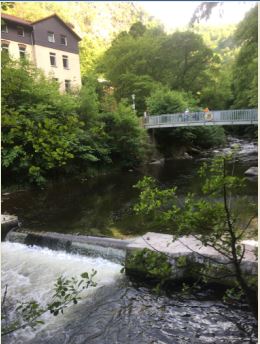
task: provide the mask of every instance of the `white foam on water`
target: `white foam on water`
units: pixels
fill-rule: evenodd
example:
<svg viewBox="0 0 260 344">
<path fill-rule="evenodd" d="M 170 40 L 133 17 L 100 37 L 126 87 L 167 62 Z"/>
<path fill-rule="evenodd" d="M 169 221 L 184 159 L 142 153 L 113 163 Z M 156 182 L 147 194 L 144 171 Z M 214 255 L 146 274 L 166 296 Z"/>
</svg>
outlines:
<svg viewBox="0 0 260 344">
<path fill-rule="evenodd" d="M 91 272 L 93 268 L 98 272 L 93 280 L 97 283 L 97 287 L 90 287 L 82 296 L 84 303 L 84 298 L 91 298 L 98 288 L 111 285 L 117 281 L 122 276 L 120 272 L 122 266 L 101 258 L 84 257 L 79 255 L 71 254 L 59 251 L 53 251 L 47 248 L 31 247 L 22 244 L 7 242 L 1 243 L 2 275 L 2 289 L 7 283 L 8 287 L 7 297 L 13 300 L 28 301 L 33 299 L 45 305 L 53 294 L 53 288 L 55 282 L 59 276 L 72 277 L 72 276 L 80 278 L 80 274 L 84 272 Z M 35 331 L 27 329 L 16 332 L 8 343 L 16 343 L 20 340 L 26 341 L 33 338 L 36 333 L 49 325 L 53 326 L 65 320 L 63 315 L 56 317 L 46 313 L 43 317 L 45 324 Z M 66 308 L 67 317 L 69 317 L 70 310 Z M 73 305 L 71 308 L 78 307 Z"/>
</svg>

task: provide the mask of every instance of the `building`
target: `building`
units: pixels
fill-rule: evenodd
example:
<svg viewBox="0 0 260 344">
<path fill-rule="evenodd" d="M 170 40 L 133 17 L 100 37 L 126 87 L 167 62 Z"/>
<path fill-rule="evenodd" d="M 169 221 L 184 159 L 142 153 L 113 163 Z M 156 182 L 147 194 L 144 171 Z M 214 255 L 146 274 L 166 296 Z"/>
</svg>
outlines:
<svg viewBox="0 0 260 344">
<path fill-rule="evenodd" d="M 71 27 L 55 14 L 50 16 L 33 22 L 29 22 L 14 16 L 6 14 L 1 14 L 2 19 L 1 26 L 1 45 L 2 51 L 7 51 L 11 58 L 27 58 L 33 62 L 37 68 L 42 69 L 46 75 L 56 80 L 60 85 L 62 91 L 81 87 L 81 81 L 80 72 L 79 51 L 78 44 L 81 39 L 71 28 Z"/>
</svg>

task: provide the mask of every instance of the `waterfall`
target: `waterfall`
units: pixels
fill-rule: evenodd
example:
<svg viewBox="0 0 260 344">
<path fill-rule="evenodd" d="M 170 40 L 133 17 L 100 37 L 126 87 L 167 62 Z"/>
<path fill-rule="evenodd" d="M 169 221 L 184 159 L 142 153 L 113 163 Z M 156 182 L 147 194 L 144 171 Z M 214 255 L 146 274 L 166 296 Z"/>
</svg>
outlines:
<svg viewBox="0 0 260 344">
<path fill-rule="evenodd" d="M 5 343 L 29 343 L 39 331 L 44 330 L 45 335 L 48 336 L 48 328 L 63 327 L 66 322 L 72 321 L 71 317 L 74 312 L 82 308 L 85 302 L 94 302 L 96 293 L 101 289 L 114 284 L 122 278 L 120 271 L 122 266 L 99 257 L 86 257 L 75 254 L 69 254 L 63 251 L 53 251 L 47 248 L 42 248 L 34 246 L 29 247 L 23 244 L 8 242 L 2 242 L 2 289 L 7 283 L 8 287 L 7 298 L 13 302 L 16 300 L 23 301 L 27 301 L 34 299 L 43 305 L 50 300 L 54 284 L 57 278 L 62 275 L 69 278 L 73 276 L 78 277 L 84 272 L 91 272 L 93 268 L 97 273 L 94 279 L 98 286 L 90 288 L 82 295 L 82 301 L 77 305 L 67 308 L 62 315 L 55 317 L 47 313 L 43 317 L 45 324 L 40 326 L 34 331 L 27 328 L 16 332 Z"/>
</svg>

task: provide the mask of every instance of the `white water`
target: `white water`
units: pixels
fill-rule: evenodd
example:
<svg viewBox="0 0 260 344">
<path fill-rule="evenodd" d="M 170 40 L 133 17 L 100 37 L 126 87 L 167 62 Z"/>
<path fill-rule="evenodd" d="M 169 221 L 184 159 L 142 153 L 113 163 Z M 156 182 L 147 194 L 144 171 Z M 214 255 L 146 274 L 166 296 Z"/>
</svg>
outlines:
<svg viewBox="0 0 260 344">
<path fill-rule="evenodd" d="M 120 270 L 122 266 L 106 260 L 99 258 L 84 257 L 79 255 L 74 255 L 50 250 L 46 248 L 32 247 L 28 247 L 22 244 L 7 242 L 1 243 L 2 255 L 2 288 L 8 283 L 8 299 L 24 301 L 34 299 L 42 304 L 44 304 L 49 301 L 52 294 L 54 283 L 58 277 L 62 275 L 68 277 L 79 277 L 82 272 L 89 272 L 93 269 L 98 272 L 94 279 L 98 286 L 90 288 L 86 291 L 80 304 L 65 310 L 64 315 L 54 317 L 48 313 L 43 317 L 45 324 L 40 326 L 34 331 L 28 329 L 20 330 L 13 334 L 12 338 L 8 339 L 6 343 L 22 344 L 33 339 L 36 333 L 46 328 L 45 335 L 48 335 L 48 328 L 59 327 L 68 321 L 72 321 L 73 312 L 85 302 L 95 298 L 95 293 L 99 288 L 111 285 L 121 278 Z"/>
</svg>

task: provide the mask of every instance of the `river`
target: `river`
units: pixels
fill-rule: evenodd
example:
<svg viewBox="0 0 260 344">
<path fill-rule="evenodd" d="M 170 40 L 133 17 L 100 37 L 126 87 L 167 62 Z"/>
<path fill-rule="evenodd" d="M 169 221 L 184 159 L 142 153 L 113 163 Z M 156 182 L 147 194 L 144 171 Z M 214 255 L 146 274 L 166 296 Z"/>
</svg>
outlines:
<svg viewBox="0 0 260 344">
<path fill-rule="evenodd" d="M 8 299 L 24 301 L 33 298 L 43 304 L 47 301 L 55 279 L 62 274 L 68 277 L 76 276 L 85 271 L 89 271 L 93 268 L 98 271 L 95 280 L 98 284 L 96 288 L 92 288 L 86 292 L 81 302 L 66 309 L 64 314 L 56 317 L 47 314 L 43 317 L 45 324 L 40 326 L 34 331 L 29 328 L 15 332 L 12 336 L 2 338 L 2 344 L 171 344 L 192 344 L 215 343 L 237 344 L 256 343 L 256 323 L 244 306 L 237 307 L 224 304 L 214 290 L 209 290 L 192 295 L 184 296 L 176 292 L 169 296 L 159 296 L 142 287 L 134 287 L 120 271 L 121 266 L 103 259 L 79 256 L 37 247 L 27 247 L 21 244 L 5 242 L 2 245 L 2 285 L 8 283 Z"/>
<path fill-rule="evenodd" d="M 149 230 L 160 232 L 160 228 L 144 223 L 143 218 L 134 214 L 131 208 L 138 198 L 138 190 L 132 187 L 145 175 L 154 176 L 162 186 L 177 185 L 180 197 L 189 192 L 200 194 L 202 182 L 197 173 L 203 161 L 211 159 L 219 151 L 208 151 L 195 159 L 173 160 L 166 161 L 164 165 L 147 165 L 141 172 L 133 171 L 118 172 L 87 180 L 73 180 L 54 184 L 43 190 L 25 190 L 2 195 L 2 212 L 17 215 L 23 227 L 28 229 L 87 235 L 118 237 L 134 236 L 139 234 L 143 234 Z M 235 165 L 235 175 L 244 177 L 244 173 L 250 166 L 257 166 L 257 144 L 243 140 L 231 139 L 229 146 L 236 143 L 240 144 L 237 161 Z M 250 200 L 257 202 L 257 178 L 247 178 L 245 194 Z M 244 204 L 241 209 L 246 212 Z M 222 150 L 226 151 L 230 149 L 228 147 Z"/>
<path fill-rule="evenodd" d="M 257 343 L 256 332 L 256 323 L 245 305 L 232 305 L 223 303 L 220 291 L 208 289 L 185 296 L 174 290 L 171 295 L 157 295 L 147 288 L 133 285 L 120 271 L 123 266 L 103 259 L 70 254 L 60 251 L 52 251 L 46 248 L 32 247 L 10 242 L 2 242 L 2 287 L 8 283 L 8 299 L 15 304 L 17 300 L 28 300 L 33 298 L 44 304 L 50 296 L 55 279 L 62 274 L 68 277 L 76 276 L 93 268 L 98 271 L 96 278 L 97 286 L 86 291 L 81 302 L 66 309 L 64 314 L 56 317 L 46 314 L 44 318 L 45 324 L 40 326 L 34 331 L 27 328 L 2 339 L 4 344 L 154 344 L 215 344 L 219 343 L 234 344 Z M 3 195 L 2 210 L 18 216 L 24 228 L 69 233 L 75 233 L 121 237 L 138 235 L 148 230 L 142 223 L 142 219 L 133 215 L 131 208 L 138 196 L 137 190 L 132 187 L 144 174 L 156 177 L 163 186 L 177 185 L 182 196 L 188 191 L 200 192 L 201 183 L 197 175 L 197 171 L 202 162 L 209 159 L 218 152 L 209 151 L 195 159 L 166 161 L 163 166 L 148 165 L 145 171 L 140 172 L 132 171 L 102 176 L 92 180 L 74 181 L 54 185 L 44 190 L 26 190 Z M 240 140 L 241 145 L 236 166 L 236 174 L 242 176 L 248 168 L 257 164 L 257 145 Z M 246 196 L 251 200 L 257 200 L 257 178 L 247 178 Z"/>
</svg>

